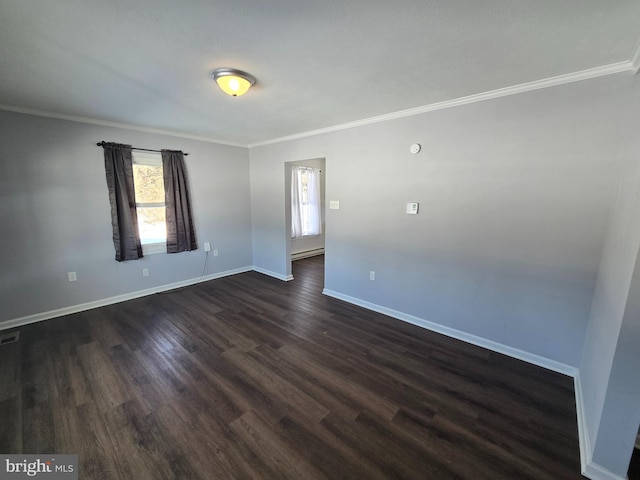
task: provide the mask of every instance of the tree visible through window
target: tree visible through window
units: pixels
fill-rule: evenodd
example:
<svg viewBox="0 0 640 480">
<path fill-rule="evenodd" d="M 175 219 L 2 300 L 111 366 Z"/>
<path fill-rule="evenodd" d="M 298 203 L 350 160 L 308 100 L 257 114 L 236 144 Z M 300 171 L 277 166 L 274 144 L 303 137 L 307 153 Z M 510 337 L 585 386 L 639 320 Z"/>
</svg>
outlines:
<svg viewBox="0 0 640 480">
<path fill-rule="evenodd" d="M 160 154 L 133 152 L 133 169 L 139 232 L 144 254 L 166 252 L 166 216 L 162 160 Z"/>
</svg>

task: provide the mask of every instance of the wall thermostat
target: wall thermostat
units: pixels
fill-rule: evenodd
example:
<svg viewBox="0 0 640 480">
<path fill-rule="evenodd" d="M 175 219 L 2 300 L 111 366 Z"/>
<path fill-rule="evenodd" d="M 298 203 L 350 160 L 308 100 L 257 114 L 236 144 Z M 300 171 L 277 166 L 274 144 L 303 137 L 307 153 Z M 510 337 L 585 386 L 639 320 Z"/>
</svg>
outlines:
<svg viewBox="0 0 640 480">
<path fill-rule="evenodd" d="M 410 146 L 410 153 L 415 154 L 419 153 L 421 149 L 421 145 L 417 143 L 415 143 Z"/>
</svg>

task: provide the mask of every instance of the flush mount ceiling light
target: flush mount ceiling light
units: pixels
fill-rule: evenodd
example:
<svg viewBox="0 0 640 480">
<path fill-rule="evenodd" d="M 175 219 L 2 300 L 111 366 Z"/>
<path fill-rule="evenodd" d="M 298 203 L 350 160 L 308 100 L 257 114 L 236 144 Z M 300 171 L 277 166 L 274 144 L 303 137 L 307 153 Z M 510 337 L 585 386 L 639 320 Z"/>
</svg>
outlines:
<svg viewBox="0 0 640 480">
<path fill-rule="evenodd" d="M 239 70 L 228 68 L 220 68 L 213 71 L 211 75 L 221 89 L 230 96 L 240 96 L 246 93 L 252 85 L 254 85 L 256 81 L 253 76 L 245 72 Z"/>
</svg>

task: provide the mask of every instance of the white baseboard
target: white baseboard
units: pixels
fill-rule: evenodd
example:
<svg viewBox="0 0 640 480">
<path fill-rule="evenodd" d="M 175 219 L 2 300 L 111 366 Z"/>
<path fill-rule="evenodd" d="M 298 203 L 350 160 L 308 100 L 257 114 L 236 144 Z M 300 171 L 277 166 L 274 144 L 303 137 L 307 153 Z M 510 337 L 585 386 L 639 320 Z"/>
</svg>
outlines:
<svg viewBox="0 0 640 480">
<path fill-rule="evenodd" d="M 577 368 L 569 365 L 515 348 L 455 329 L 448 327 L 408 314 L 353 297 L 330 290 L 324 289 L 323 294 L 327 295 L 370 310 L 375 311 L 406 322 L 465 342 L 485 348 L 498 353 L 504 354 L 547 369 L 556 372 L 575 378 L 578 372 Z"/>
<path fill-rule="evenodd" d="M 574 386 L 576 401 L 577 418 L 580 454 L 582 475 L 592 480 L 626 480 L 626 476 L 620 476 L 592 461 L 592 452 L 591 443 L 586 415 L 586 410 L 579 372 L 574 378 Z"/>
<path fill-rule="evenodd" d="M 0 322 L 0 330 L 15 328 L 25 325 L 92 309 L 142 297 L 157 293 L 184 287 L 211 280 L 249 271 L 253 270 L 252 266 L 235 269 L 186 280 L 120 295 L 54 310 L 48 311 Z"/>
<path fill-rule="evenodd" d="M 574 378 L 574 387 L 576 406 L 578 432 L 581 466 L 581 473 L 586 476 L 587 466 L 591 458 L 591 444 L 586 416 L 586 411 L 579 372 Z"/>
<path fill-rule="evenodd" d="M 592 461 L 588 461 L 585 465 L 582 466 L 582 475 L 592 480 L 627 480 L 627 476 L 622 476 L 615 474 L 607 469 L 597 464 Z"/>
<path fill-rule="evenodd" d="M 266 269 L 260 268 L 262 267 L 253 266 L 252 269 L 253 270 L 259 273 L 261 273 L 275 278 L 284 281 L 290 281 L 294 279 L 293 275 L 288 275 L 286 276 Z"/>
</svg>

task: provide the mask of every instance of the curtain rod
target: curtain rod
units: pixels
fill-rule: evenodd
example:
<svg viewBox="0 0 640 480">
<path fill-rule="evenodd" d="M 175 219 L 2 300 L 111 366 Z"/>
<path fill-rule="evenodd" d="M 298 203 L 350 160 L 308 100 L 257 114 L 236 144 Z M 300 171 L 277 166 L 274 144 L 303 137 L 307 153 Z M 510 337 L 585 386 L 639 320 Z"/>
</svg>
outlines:
<svg viewBox="0 0 640 480">
<path fill-rule="evenodd" d="M 148 149 L 142 148 L 132 147 L 132 150 L 144 151 L 161 153 L 161 150 Z M 97 146 L 103 146 L 107 143 L 103 141 L 96 143 Z M 186 153 L 183 153 L 184 156 L 188 156 L 190 154 Z"/>
</svg>

